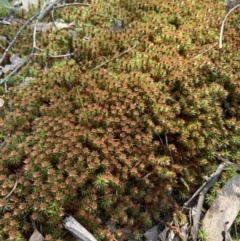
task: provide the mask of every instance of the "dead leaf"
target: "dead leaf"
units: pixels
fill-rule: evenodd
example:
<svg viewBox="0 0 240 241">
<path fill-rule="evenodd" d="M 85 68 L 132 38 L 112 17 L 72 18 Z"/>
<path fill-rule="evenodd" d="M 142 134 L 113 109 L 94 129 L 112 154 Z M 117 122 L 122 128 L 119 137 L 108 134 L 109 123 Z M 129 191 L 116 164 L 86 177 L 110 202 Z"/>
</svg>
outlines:
<svg viewBox="0 0 240 241">
<path fill-rule="evenodd" d="M 39 4 L 39 0 L 12 0 L 11 2 L 12 6 L 22 6 L 23 9 L 28 10 L 30 5 L 37 5 Z"/>
<path fill-rule="evenodd" d="M 29 240 L 30 241 L 43 241 L 44 239 L 44 238 L 40 232 L 36 229 L 34 229 L 34 231 Z"/>
<path fill-rule="evenodd" d="M 207 235 L 209 240 L 214 241 L 218 241 L 223 240 L 223 237 L 229 236 L 228 231 L 230 230 L 231 226 L 238 214 L 240 210 L 240 175 L 239 174 L 228 180 L 228 182 L 224 186 L 219 194 L 207 212 L 203 220 L 203 229 Z"/>
<path fill-rule="evenodd" d="M 56 22 L 52 23 L 54 22 L 47 23 L 43 22 L 39 22 L 35 24 L 32 24 L 28 27 L 33 29 L 36 25 L 36 30 L 39 31 L 45 32 L 46 31 L 49 29 L 57 28 L 58 30 L 62 29 L 66 28 L 65 29 L 69 28 L 74 25 L 74 22 L 68 23 Z"/>
<path fill-rule="evenodd" d="M 17 54 L 13 54 L 10 58 L 10 60 L 11 64 L 8 64 L 3 67 L 1 65 L 1 70 L 0 72 L 5 74 L 8 73 L 16 68 L 16 67 L 24 60 L 20 58 Z"/>
</svg>

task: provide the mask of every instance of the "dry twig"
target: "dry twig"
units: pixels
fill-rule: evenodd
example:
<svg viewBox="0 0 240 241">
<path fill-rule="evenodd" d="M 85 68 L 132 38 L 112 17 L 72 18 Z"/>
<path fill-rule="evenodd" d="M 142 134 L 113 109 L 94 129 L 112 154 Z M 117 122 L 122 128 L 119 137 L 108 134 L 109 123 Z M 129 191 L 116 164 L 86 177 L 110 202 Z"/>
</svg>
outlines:
<svg viewBox="0 0 240 241">
<path fill-rule="evenodd" d="M 103 66 L 116 59 L 120 57 L 128 52 L 129 52 L 137 46 L 138 45 L 134 45 L 134 46 L 128 49 L 122 53 L 105 62 L 99 65 L 92 69 L 92 71 L 93 71 Z"/>
<path fill-rule="evenodd" d="M 201 216 L 201 212 L 204 200 L 206 194 L 213 185 L 221 173 L 224 169 L 226 165 L 226 163 L 221 163 L 218 167 L 216 171 L 212 174 L 211 175 L 206 182 L 202 185 L 188 202 L 184 204 L 184 206 L 188 206 L 193 199 L 194 198 L 199 194 L 199 197 L 195 212 L 195 214 L 193 218 L 193 224 L 191 232 L 192 237 L 193 241 L 196 241 L 199 228 L 199 224 Z"/>
<path fill-rule="evenodd" d="M 43 19 L 46 15 L 47 14 L 53 9 L 54 5 L 55 5 L 60 1 L 58 0 L 54 0 L 51 2 L 50 3 L 46 8 L 42 9 L 42 10 L 38 16 L 37 15 L 37 20 L 39 20 L 39 21 Z"/>
<path fill-rule="evenodd" d="M 16 172 L 16 180 L 12 189 L 3 199 L 4 200 L 5 200 L 11 196 L 11 195 L 14 191 L 17 186 L 18 182 L 18 175 Z"/>
<path fill-rule="evenodd" d="M 224 27 L 225 23 L 227 19 L 231 12 L 232 12 L 239 7 L 240 7 L 240 4 L 237 5 L 231 9 L 230 10 L 225 17 L 222 23 L 221 28 L 219 42 L 219 47 L 221 50 L 222 46 L 223 35 Z"/>
<path fill-rule="evenodd" d="M 10 42 L 8 46 L 4 52 L 2 58 L 0 60 L 0 65 L 4 59 L 6 55 L 12 47 L 15 42 L 22 31 L 27 25 L 35 19 L 36 19 L 39 14 L 40 13 L 37 13 L 24 23 L 20 29 L 18 31 L 11 42 Z"/>
</svg>

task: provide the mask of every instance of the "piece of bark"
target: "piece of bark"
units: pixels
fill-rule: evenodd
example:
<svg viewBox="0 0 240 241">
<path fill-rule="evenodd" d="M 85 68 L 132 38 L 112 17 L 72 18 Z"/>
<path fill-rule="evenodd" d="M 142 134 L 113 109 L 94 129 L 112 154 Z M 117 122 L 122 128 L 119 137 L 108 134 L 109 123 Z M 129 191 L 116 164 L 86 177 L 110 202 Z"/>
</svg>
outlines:
<svg viewBox="0 0 240 241">
<path fill-rule="evenodd" d="M 239 174 L 228 180 L 228 182 L 224 186 L 215 200 L 212 204 L 208 211 L 203 219 L 203 229 L 206 233 L 209 240 L 214 241 L 223 241 L 227 236 L 229 240 L 229 236 L 228 231 L 230 230 L 231 226 L 238 214 L 240 210 L 240 175 Z"/>
<path fill-rule="evenodd" d="M 66 229 L 70 231 L 73 236 L 78 240 L 76 241 L 97 241 L 93 236 L 93 235 L 86 230 L 80 223 L 71 216 L 67 216 L 63 221 L 63 224 Z"/>
<path fill-rule="evenodd" d="M 43 235 L 36 229 L 34 229 L 34 231 L 29 240 L 30 241 L 43 241 L 44 239 Z"/>
</svg>

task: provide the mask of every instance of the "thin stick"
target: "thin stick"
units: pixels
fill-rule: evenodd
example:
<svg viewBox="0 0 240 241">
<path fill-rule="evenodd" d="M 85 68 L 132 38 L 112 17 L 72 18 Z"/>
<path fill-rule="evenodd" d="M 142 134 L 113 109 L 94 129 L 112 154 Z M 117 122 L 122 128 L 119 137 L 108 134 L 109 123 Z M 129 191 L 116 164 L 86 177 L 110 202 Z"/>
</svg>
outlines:
<svg viewBox="0 0 240 241">
<path fill-rule="evenodd" d="M 64 58 L 65 57 L 74 56 L 74 53 L 66 53 L 68 54 L 58 55 L 47 55 L 48 58 Z"/>
<path fill-rule="evenodd" d="M 38 13 L 33 16 L 27 21 L 26 21 L 18 31 L 11 42 L 10 43 L 7 48 L 4 52 L 2 58 L 0 60 L 0 64 L 1 64 L 5 57 L 8 52 L 15 42 L 22 31 L 28 24 L 38 17 L 39 13 Z"/>
<path fill-rule="evenodd" d="M 90 6 L 90 4 L 86 3 L 71 3 L 69 4 L 65 4 L 53 7 L 54 11 L 56 9 L 58 9 L 70 6 Z"/>
<path fill-rule="evenodd" d="M 193 241 L 197 241 L 197 237 L 201 215 L 201 211 L 203 206 L 205 196 L 208 191 L 213 185 L 221 173 L 224 169 L 227 164 L 225 163 L 221 163 L 218 167 L 216 171 L 212 174 L 201 190 L 199 194 L 199 197 L 196 209 L 196 213 L 193 218 L 193 222 L 192 233 L 192 237 Z"/>
<path fill-rule="evenodd" d="M 218 159 L 223 162 L 233 167 L 236 171 L 240 171 L 240 166 L 232 162 L 227 159 L 223 158 L 219 156 L 217 156 Z"/>
<path fill-rule="evenodd" d="M 0 84 L 4 83 L 5 81 L 5 84 L 8 80 L 8 78 L 18 71 L 23 65 L 31 59 L 34 55 L 34 53 L 32 53 L 28 56 L 22 61 L 21 62 L 14 70 L 3 79 L 0 81 Z"/>
<path fill-rule="evenodd" d="M 165 133 L 165 139 L 168 151 L 169 152 L 172 164 L 174 164 L 174 160 L 172 154 L 171 149 L 169 148 L 167 135 Z"/>
<path fill-rule="evenodd" d="M 240 4 L 237 5 L 228 12 L 223 21 L 221 27 L 220 35 L 219 42 L 219 47 L 221 50 L 222 46 L 222 41 L 223 37 L 224 25 L 227 19 L 227 18 L 230 14 L 232 12 L 239 7 L 240 7 Z"/>
<path fill-rule="evenodd" d="M 193 59 L 197 58 L 198 56 L 202 55 L 207 52 L 209 51 L 217 45 L 218 44 L 216 41 L 216 43 L 212 45 L 212 46 L 205 50 L 201 52 L 195 56 L 191 58 L 190 59 L 190 60 Z"/>
<path fill-rule="evenodd" d="M 81 107 L 82 108 L 85 119 L 85 121 L 88 121 L 88 117 L 86 112 L 84 106 L 83 100 L 79 91 L 77 87 L 77 96 L 78 96 Z"/>
<path fill-rule="evenodd" d="M 10 134 L 9 134 L 5 137 L 4 141 L 0 144 L 0 150 L 4 147 L 7 142 L 7 140 L 10 136 Z"/>
<path fill-rule="evenodd" d="M 207 189 L 208 190 L 218 177 L 225 167 L 227 163 L 221 163 L 215 172 L 212 174 L 211 175 L 206 182 L 205 181 L 202 185 L 193 195 L 185 204 L 184 202 L 184 207 L 188 207 L 189 205 L 197 195 L 199 195 L 202 191 Z"/>
<path fill-rule="evenodd" d="M 14 186 L 10 192 L 2 199 L 5 200 L 10 197 L 13 192 L 17 186 L 18 182 L 18 174 L 16 174 L 16 180 Z"/>
<path fill-rule="evenodd" d="M 58 0 L 53 0 L 44 10 L 40 12 L 40 13 L 37 17 L 37 18 L 39 21 L 43 19 L 46 15 L 46 14 L 52 10 L 55 4 L 56 4 L 60 1 Z"/>
<path fill-rule="evenodd" d="M 130 51 L 138 45 L 134 45 L 134 46 L 128 49 L 122 53 L 115 57 L 114 57 L 111 59 L 99 65 L 92 69 L 92 71 L 93 71 L 103 66 L 116 59 L 120 57 L 126 53 Z"/>
</svg>

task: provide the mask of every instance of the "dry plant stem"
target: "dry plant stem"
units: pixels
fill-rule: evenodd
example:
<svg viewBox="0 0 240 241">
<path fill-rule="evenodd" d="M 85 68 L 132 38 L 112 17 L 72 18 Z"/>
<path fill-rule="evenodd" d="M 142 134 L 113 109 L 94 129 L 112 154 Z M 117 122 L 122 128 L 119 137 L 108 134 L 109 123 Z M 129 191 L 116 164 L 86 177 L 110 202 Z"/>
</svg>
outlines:
<svg viewBox="0 0 240 241">
<path fill-rule="evenodd" d="M 210 184 L 212 185 L 221 173 L 226 165 L 226 163 L 221 163 L 223 164 L 220 164 L 216 171 L 212 174 L 210 176 L 207 181 L 202 184 L 202 185 L 193 195 L 185 204 L 184 202 L 184 208 L 188 207 L 193 200 L 195 198 L 204 190 L 211 188 Z"/>
<path fill-rule="evenodd" d="M 47 2 L 46 1 L 43 5 L 38 17 L 37 18 L 37 19 L 34 26 L 33 41 L 33 50 L 34 48 L 38 49 L 36 45 L 36 34 L 37 26 L 39 19 L 38 18 L 44 11 L 45 5 L 46 7 Z"/>
<path fill-rule="evenodd" d="M 45 9 L 39 13 L 36 14 L 26 21 L 18 31 L 11 42 L 10 43 L 7 48 L 4 52 L 2 58 L 0 60 L 0 64 L 1 64 L 5 57 L 8 52 L 15 42 L 22 31 L 27 25 L 35 19 L 37 18 L 38 20 L 42 20 L 42 19 L 53 7 L 59 0 L 56 0 L 54 1 Z"/>
<path fill-rule="evenodd" d="M 0 24 L 7 25 L 11 25 L 11 23 L 5 20 L 1 20 L 0 23 Z"/>
<path fill-rule="evenodd" d="M 4 147 L 6 143 L 8 138 L 9 138 L 10 135 L 8 134 L 5 138 L 3 142 L 2 142 L 0 146 L 0 150 Z"/>
<path fill-rule="evenodd" d="M 17 186 L 18 182 L 18 174 L 16 174 L 16 180 L 14 186 L 10 192 L 2 199 L 5 200 L 11 196 L 11 195 L 14 191 Z"/>
<path fill-rule="evenodd" d="M 170 224 L 166 222 L 160 220 L 160 223 L 164 224 L 163 225 L 171 230 L 172 230 L 176 233 L 179 234 L 180 232 L 180 228 L 172 225 L 172 221 Z"/>
<path fill-rule="evenodd" d="M 86 7 L 90 6 L 90 4 L 84 3 L 71 3 L 69 4 L 65 4 L 58 6 L 53 7 L 53 11 L 54 10 L 66 7 L 71 6 L 86 6 Z"/>
<path fill-rule="evenodd" d="M 1 81 L 0 82 L 1 85 L 4 81 L 5 93 L 7 93 L 7 79 L 15 73 L 27 62 L 34 56 L 34 53 L 35 49 L 38 49 L 36 45 L 36 25 L 35 25 L 34 29 L 33 38 L 33 45 L 32 49 L 31 54 L 27 57 L 8 75 Z M 19 35 L 17 34 L 20 33 L 23 28 L 23 26 L 26 26 L 26 23 L 30 23 L 29 20 L 22 26 L 22 27 L 15 36 L 13 40 L 15 39 L 14 43 L 16 41 L 15 37 Z M 35 14 L 34 19 L 36 16 Z M 36 23 L 39 21 L 37 19 L 37 22 Z"/>
<path fill-rule="evenodd" d="M 88 121 L 88 117 L 86 112 L 84 106 L 83 100 L 80 93 L 78 89 L 77 90 L 77 95 L 79 99 L 80 104 L 83 111 L 84 116 L 86 121 Z"/>
<path fill-rule="evenodd" d="M 33 48 L 37 48 L 36 43 L 36 25 L 37 27 L 38 20 L 37 20 L 34 27 L 33 40 Z"/>
<path fill-rule="evenodd" d="M 37 14 L 36 14 L 33 16 L 27 21 L 26 21 L 18 31 L 11 42 L 10 43 L 7 48 L 4 52 L 2 58 L 0 60 L 0 64 L 1 64 L 5 57 L 8 52 L 15 42 L 22 31 L 27 25 L 35 19 L 36 19 L 39 14 L 38 12 Z"/>
<path fill-rule="evenodd" d="M 193 224 L 192 235 L 193 241 L 197 241 L 197 236 L 199 228 L 199 224 L 201 216 L 201 212 L 204 201 L 205 196 L 208 191 L 213 185 L 221 173 L 224 169 L 227 164 L 225 163 L 221 163 L 218 167 L 216 171 L 208 178 L 207 182 L 204 183 L 204 186 L 202 186 L 200 191 L 199 193 L 199 197 L 196 209 L 196 214 L 194 218 L 193 216 Z M 199 191 L 198 189 L 197 193 Z"/>
<path fill-rule="evenodd" d="M 8 90 L 7 89 L 7 82 L 5 80 L 4 85 L 4 90 L 6 94 Z"/>
<path fill-rule="evenodd" d="M 129 52 L 137 46 L 138 45 L 134 45 L 134 46 L 128 49 L 122 53 L 115 57 L 114 57 L 111 59 L 99 65 L 92 69 L 92 71 L 93 71 L 103 66 L 116 59 L 120 57 L 126 53 Z"/>
<path fill-rule="evenodd" d="M 54 25 L 58 30 L 59 32 L 58 26 L 57 28 L 56 22 L 54 16 L 54 8 L 51 12 L 51 18 Z M 56 34 L 57 34 L 57 33 L 56 32 Z"/>
<path fill-rule="evenodd" d="M 216 43 L 212 45 L 212 46 L 207 49 L 206 49 L 200 53 L 195 56 L 189 59 L 191 60 L 196 58 L 204 54 L 214 48 L 218 43 L 216 41 Z"/>
<path fill-rule="evenodd" d="M 30 217 L 31 223 L 34 230 L 36 229 L 36 225 L 35 222 L 31 216 Z"/>
<path fill-rule="evenodd" d="M 32 50 L 32 53 L 23 60 L 14 70 L 3 79 L 0 81 L 0 84 L 5 83 L 5 92 L 7 92 L 7 88 L 6 83 L 8 80 L 8 78 L 14 74 L 26 63 L 34 56 L 34 52 Z"/>
<path fill-rule="evenodd" d="M 219 156 L 216 157 L 224 163 L 222 163 L 220 164 L 217 169 L 208 179 L 194 194 L 184 205 L 184 207 L 188 207 L 189 205 L 196 196 L 199 195 L 198 203 L 197 204 L 195 217 L 193 217 L 193 222 L 192 235 L 193 241 L 196 241 L 199 228 L 199 223 L 201 215 L 201 212 L 204 201 L 205 196 L 208 191 L 213 185 L 216 180 L 219 176 L 225 167 L 226 165 L 230 165 L 234 167 L 236 171 L 237 170 L 240 170 L 240 166 L 239 166 L 236 164 L 231 162 L 227 159 L 225 159 Z"/>
<path fill-rule="evenodd" d="M 47 55 L 48 58 L 62 58 L 67 57 L 74 56 L 74 53 L 67 53 L 69 54 L 57 55 Z"/>
<path fill-rule="evenodd" d="M 154 172 L 150 172 L 152 173 L 149 173 L 140 179 L 144 179 L 149 177 L 147 176 L 149 176 Z"/>
<path fill-rule="evenodd" d="M 174 160 L 172 154 L 171 149 L 169 148 L 167 135 L 165 133 L 165 139 L 167 146 L 168 152 L 169 152 L 172 164 L 174 164 Z"/>
<path fill-rule="evenodd" d="M 238 74 L 238 72 L 234 69 L 226 62 L 222 60 L 222 63 L 226 64 L 231 70 L 233 72 L 236 74 Z"/>
<path fill-rule="evenodd" d="M 221 50 L 222 46 L 222 42 L 223 36 L 224 26 L 227 19 L 231 12 L 232 12 L 239 7 L 240 7 L 240 4 L 237 5 L 228 12 L 223 21 L 221 27 L 220 35 L 219 42 L 219 47 Z"/>
<path fill-rule="evenodd" d="M 198 232 L 199 228 L 199 223 L 201 216 L 201 212 L 204 201 L 205 195 L 204 196 L 202 192 L 200 192 L 198 201 L 196 209 L 196 212 L 194 216 L 192 214 L 192 223 L 193 221 L 191 232 L 192 239 L 193 241 L 197 241 Z"/>
<path fill-rule="evenodd" d="M 37 47 L 36 42 L 36 24 L 34 27 L 33 40 L 33 49 L 37 49 L 38 50 L 43 51 L 43 50 Z M 36 21 L 36 23 L 37 23 L 37 22 Z"/>
<path fill-rule="evenodd" d="M 4 52 L 2 57 L 0 60 L 0 65 L 4 59 L 6 55 L 12 47 L 15 42 L 22 31 L 27 25 L 35 19 L 37 18 L 37 22 L 43 18 L 47 13 L 53 9 L 56 9 L 69 6 L 73 6 L 77 5 L 84 6 L 88 6 L 91 4 L 76 3 L 78 4 L 67 4 L 63 5 L 53 8 L 54 6 L 59 0 L 54 0 L 49 6 L 44 9 L 44 6 L 40 13 L 38 13 L 33 16 L 27 21 L 26 21 L 18 31 L 11 42 L 10 42 L 8 46 Z M 17 67 L 7 76 L 2 80 L 1 79 L 0 84 L 4 83 L 5 94 L 6 92 L 7 94 L 7 85 L 6 83 L 8 78 L 18 71 L 27 61 L 34 56 L 34 50 L 37 49 L 38 49 L 36 45 L 36 27 L 34 28 L 33 43 L 33 49 L 31 54 Z M 55 56 L 51 56 L 49 57 L 53 57 Z"/>
<path fill-rule="evenodd" d="M 46 14 L 52 10 L 55 4 L 56 4 L 60 1 L 59 0 L 55 0 L 53 1 L 42 11 L 41 12 L 37 17 L 38 20 L 42 20 L 46 15 Z"/>
<path fill-rule="evenodd" d="M 236 171 L 240 171 L 240 166 L 234 163 L 233 163 L 227 159 L 223 158 L 219 156 L 217 156 L 218 159 L 223 162 L 233 167 Z"/>
<path fill-rule="evenodd" d="M 159 139 L 160 140 L 162 145 L 165 152 L 167 152 L 167 151 L 164 144 L 162 139 L 160 135 L 158 135 Z"/>
</svg>

